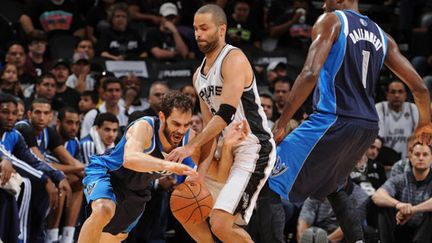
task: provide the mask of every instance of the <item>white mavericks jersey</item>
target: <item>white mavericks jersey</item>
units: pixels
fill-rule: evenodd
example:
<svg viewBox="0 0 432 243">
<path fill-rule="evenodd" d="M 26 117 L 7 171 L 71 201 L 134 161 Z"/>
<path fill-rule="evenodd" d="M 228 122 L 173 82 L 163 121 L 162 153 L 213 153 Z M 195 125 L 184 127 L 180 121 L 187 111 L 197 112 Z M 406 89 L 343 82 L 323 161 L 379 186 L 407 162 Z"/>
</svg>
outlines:
<svg viewBox="0 0 432 243">
<path fill-rule="evenodd" d="M 248 121 L 251 131 L 246 139 L 242 143 L 242 145 L 267 141 L 272 138 L 272 134 L 267 123 L 267 119 L 261 104 L 257 88 L 256 81 L 254 76 L 251 85 L 243 90 L 240 102 L 237 108 L 233 122 L 236 122 L 244 120 Z M 221 98 L 223 84 L 224 82 L 221 71 L 222 65 L 224 59 L 230 51 L 237 48 L 231 45 L 226 44 L 221 51 L 206 76 L 202 72 L 202 67 L 204 66 L 206 59 L 204 59 L 198 70 L 199 74 L 194 82 L 194 86 L 199 96 L 206 104 L 212 114 L 215 115 L 218 110 L 220 105 L 225 102 Z"/>
</svg>

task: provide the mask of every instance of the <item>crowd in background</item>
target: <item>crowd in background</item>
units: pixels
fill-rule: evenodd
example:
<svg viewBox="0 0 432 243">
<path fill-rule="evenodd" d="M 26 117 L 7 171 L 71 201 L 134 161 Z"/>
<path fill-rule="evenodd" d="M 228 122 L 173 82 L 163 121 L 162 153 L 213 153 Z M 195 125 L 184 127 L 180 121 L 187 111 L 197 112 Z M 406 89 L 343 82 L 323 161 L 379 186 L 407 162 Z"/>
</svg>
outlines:
<svg viewBox="0 0 432 243">
<path fill-rule="evenodd" d="M 163 95 L 171 89 L 179 89 L 193 100 L 195 107 L 190 129 L 200 132 L 203 128 L 196 92 L 192 84 L 192 76 L 203 57 L 196 45 L 193 24 L 193 14 L 202 4 L 215 3 L 224 8 L 228 18 L 226 42 L 242 49 L 250 59 L 257 81 L 264 110 L 271 127 L 279 117 L 295 79 L 301 68 L 309 45 L 313 23 L 322 12 L 322 1 L 298 0 L 183 0 L 174 1 L 153 0 L 3 0 L 0 10 L 0 120 L 0 154 L 14 157 L 13 172 L 8 182 L 0 175 L 0 242 L 74 242 L 88 213 L 83 193 L 82 179 L 91 155 L 103 153 L 118 141 L 127 125 L 142 116 L 158 116 Z M 366 235 L 369 242 L 378 242 L 380 236 L 400 242 L 409 242 L 413 239 L 425 240 L 432 225 L 431 213 L 418 213 L 402 226 L 395 222 L 396 211 L 383 203 L 388 196 L 413 206 L 428 200 L 432 195 L 431 150 L 417 143 L 412 136 L 418 121 L 418 111 L 408 90 L 389 70 L 383 69 L 376 87 L 376 99 L 380 130 L 379 135 L 353 171 L 347 186 L 364 217 Z M 432 1 L 386 0 L 360 0 L 360 10 L 395 38 L 402 52 L 412 63 L 432 92 Z M 132 231 L 126 242 L 193 242 L 172 216 L 168 207 L 170 193 L 178 182 L 176 176 L 167 176 L 155 181 L 151 200 L 135 230 Z M 308 199 L 300 209 L 285 200 L 285 237 L 287 242 L 299 242 L 304 235 L 324 231 L 332 242 L 343 241 L 343 235 L 329 203 Z M 147 77 L 132 74 L 120 75 L 109 71 L 106 61 L 143 61 L 148 71 Z M 290 129 L 297 127 L 313 110 L 309 98 L 289 123 Z M 253 217 L 248 229 L 255 240 L 261 243 L 256 221 L 261 219 Z M 185 75 L 171 76 L 160 70 L 179 70 L 190 69 Z M 17 105 L 17 114 L 9 114 L 11 108 L 2 105 L 12 101 Z M 8 168 L 2 157 L 0 164 L 0 173 L 4 173 Z M 399 203 L 398 207 L 408 207 Z"/>
</svg>

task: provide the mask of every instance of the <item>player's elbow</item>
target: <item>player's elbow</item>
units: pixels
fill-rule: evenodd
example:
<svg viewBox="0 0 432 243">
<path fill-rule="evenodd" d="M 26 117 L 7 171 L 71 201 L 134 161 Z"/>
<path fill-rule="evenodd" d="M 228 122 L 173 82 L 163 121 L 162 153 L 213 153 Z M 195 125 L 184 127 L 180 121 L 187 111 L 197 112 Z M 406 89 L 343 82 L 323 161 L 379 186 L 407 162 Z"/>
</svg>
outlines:
<svg viewBox="0 0 432 243">
<path fill-rule="evenodd" d="M 134 162 L 135 158 L 133 151 L 132 153 L 126 153 L 124 154 L 124 158 L 123 167 L 127 168 L 128 169 L 132 169 L 134 168 L 133 164 L 134 166 L 133 160 Z"/>
<path fill-rule="evenodd" d="M 321 71 L 310 68 L 306 68 L 304 69 L 303 69 L 300 75 L 302 78 L 304 80 L 311 83 L 315 83 L 318 79 Z"/>
<path fill-rule="evenodd" d="M 423 81 L 421 79 L 411 90 L 414 96 L 422 96 L 429 95 L 429 91 L 427 87 Z"/>
</svg>

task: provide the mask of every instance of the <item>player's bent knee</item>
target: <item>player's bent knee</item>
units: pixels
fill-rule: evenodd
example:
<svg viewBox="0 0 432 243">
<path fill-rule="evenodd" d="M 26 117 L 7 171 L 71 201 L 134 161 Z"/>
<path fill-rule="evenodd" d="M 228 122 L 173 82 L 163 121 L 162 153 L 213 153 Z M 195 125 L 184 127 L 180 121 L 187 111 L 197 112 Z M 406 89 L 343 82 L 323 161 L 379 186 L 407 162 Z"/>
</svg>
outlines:
<svg viewBox="0 0 432 243">
<path fill-rule="evenodd" d="M 92 216 L 103 222 L 104 222 L 108 223 L 114 215 L 116 207 L 114 202 L 112 200 L 106 199 L 98 199 L 92 203 Z"/>
<path fill-rule="evenodd" d="M 215 217 L 211 217 L 210 220 L 210 224 L 211 230 L 214 234 L 220 238 L 223 238 L 226 234 L 232 227 L 232 225 L 228 224 L 224 219 L 223 217 L 217 216 Z"/>
</svg>

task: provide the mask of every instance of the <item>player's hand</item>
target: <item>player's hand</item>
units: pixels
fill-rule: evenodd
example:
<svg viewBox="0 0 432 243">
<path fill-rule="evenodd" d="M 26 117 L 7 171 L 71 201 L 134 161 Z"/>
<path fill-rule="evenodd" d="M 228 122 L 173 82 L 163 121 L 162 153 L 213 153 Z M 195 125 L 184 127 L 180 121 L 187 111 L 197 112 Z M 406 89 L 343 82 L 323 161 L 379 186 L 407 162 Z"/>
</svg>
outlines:
<svg viewBox="0 0 432 243">
<path fill-rule="evenodd" d="M 65 202 L 66 207 L 69 207 L 71 199 L 72 199 L 72 190 L 69 183 L 66 178 L 61 181 L 60 181 L 59 185 L 59 189 L 60 197 L 64 192 L 65 196 Z"/>
<path fill-rule="evenodd" d="M 183 164 L 170 162 L 170 163 L 166 165 L 167 167 L 166 171 L 167 170 L 173 173 L 180 175 L 192 176 L 196 176 L 198 173 L 192 168 L 187 165 L 185 165 Z"/>
<path fill-rule="evenodd" d="M 165 191 L 172 191 L 172 188 L 173 190 L 175 183 L 176 185 L 176 180 L 174 176 L 170 175 L 169 176 L 165 176 L 160 178 L 159 180 L 159 184 L 158 184 L 161 189 Z"/>
<path fill-rule="evenodd" d="M 423 144 L 425 144 L 430 145 L 432 142 L 432 125 L 430 122 L 429 124 L 423 125 L 419 125 L 416 129 L 415 133 L 417 140 Z"/>
<path fill-rule="evenodd" d="M 0 181 L 3 186 L 10 180 L 11 176 L 14 171 L 12 164 L 12 163 L 8 160 L 5 159 L 0 162 Z"/>
<path fill-rule="evenodd" d="M 281 126 L 279 125 L 279 121 L 277 121 L 272 132 L 273 132 L 275 143 L 278 144 L 287 136 L 287 134 L 285 126 Z"/>
<path fill-rule="evenodd" d="M 49 179 L 48 178 L 46 185 L 45 184 L 45 189 L 48 195 L 49 199 L 49 205 L 51 209 L 56 209 L 58 206 L 59 201 L 59 197 L 58 190 L 54 183 Z"/>
<path fill-rule="evenodd" d="M 397 203 L 396 206 L 395 206 L 398 211 L 405 215 L 408 215 L 413 213 L 413 207 L 411 203 L 405 203 L 399 202 L 401 203 Z"/>
<path fill-rule="evenodd" d="M 245 139 L 249 133 L 250 129 L 248 122 L 245 120 L 235 123 L 228 127 L 227 131 L 224 137 L 224 145 L 232 146 L 236 146 L 237 145 Z"/>
<path fill-rule="evenodd" d="M 186 145 L 185 146 L 179 147 L 171 151 L 166 158 L 166 160 L 176 162 L 182 162 L 185 158 L 189 157 L 193 154 L 194 150 L 190 146 Z"/>
</svg>

